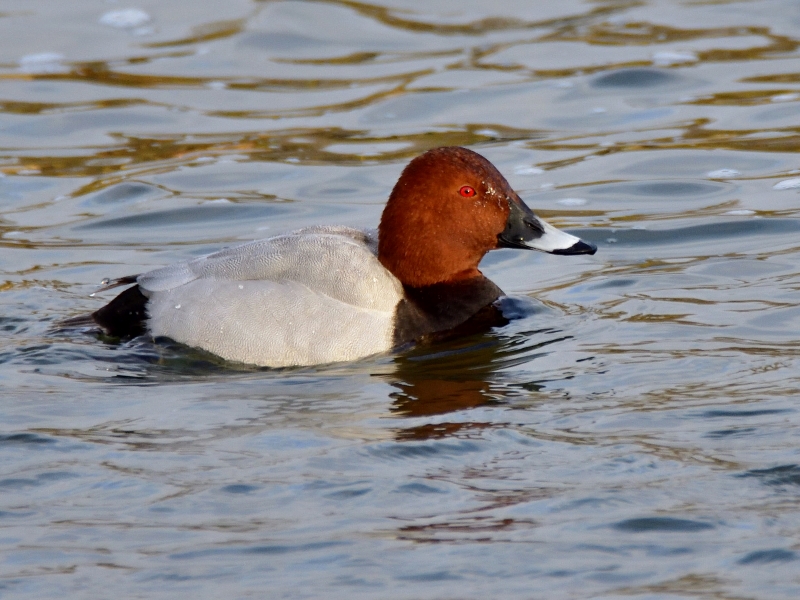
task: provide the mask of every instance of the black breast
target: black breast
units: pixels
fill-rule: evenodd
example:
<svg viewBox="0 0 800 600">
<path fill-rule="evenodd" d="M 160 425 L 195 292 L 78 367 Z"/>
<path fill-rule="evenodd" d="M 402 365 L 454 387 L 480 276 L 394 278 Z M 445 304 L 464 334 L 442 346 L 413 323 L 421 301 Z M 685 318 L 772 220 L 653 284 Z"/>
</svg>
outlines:
<svg viewBox="0 0 800 600">
<path fill-rule="evenodd" d="M 492 327 L 504 325 L 509 322 L 493 303 L 503 294 L 502 290 L 487 278 L 481 276 L 454 283 L 443 283 L 417 288 L 405 286 L 406 298 L 399 303 L 395 313 L 395 324 L 394 341 L 395 345 L 423 339 L 436 339 L 485 331 Z"/>
</svg>

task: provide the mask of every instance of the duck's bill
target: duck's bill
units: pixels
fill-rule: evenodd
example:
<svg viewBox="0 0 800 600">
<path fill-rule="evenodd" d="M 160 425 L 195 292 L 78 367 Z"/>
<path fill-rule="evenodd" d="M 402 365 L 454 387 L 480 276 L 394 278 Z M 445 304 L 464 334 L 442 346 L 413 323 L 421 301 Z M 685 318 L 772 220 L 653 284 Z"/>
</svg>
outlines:
<svg viewBox="0 0 800 600">
<path fill-rule="evenodd" d="M 593 244 L 586 242 L 551 225 L 538 217 L 519 198 L 509 199 L 510 212 L 505 229 L 498 236 L 498 247 L 520 248 L 537 250 L 558 255 L 594 254 L 598 248 Z"/>
<path fill-rule="evenodd" d="M 539 218 L 539 222 L 543 227 L 544 231 L 542 236 L 527 243 L 526 247 L 551 253 L 551 254 L 562 255 L 595 254 L 597 248 L 594 244 L 586 242 L 551 225 Z"/>
</svg>

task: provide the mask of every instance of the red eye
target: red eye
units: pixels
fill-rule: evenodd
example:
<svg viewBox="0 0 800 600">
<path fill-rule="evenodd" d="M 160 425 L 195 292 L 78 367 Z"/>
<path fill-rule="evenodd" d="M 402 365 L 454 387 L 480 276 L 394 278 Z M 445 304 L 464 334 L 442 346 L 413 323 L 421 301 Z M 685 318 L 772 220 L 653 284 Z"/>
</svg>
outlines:
<svg viewBox="0 0 800 600">
<path fill-rule="evenodd" d="M 461 196 L 466 197 L 472 197 L 476 195 L 476 192 L 474 188 L 470 186 L 465 185 L 460 188 L 459 192 Z"/>
</svg>

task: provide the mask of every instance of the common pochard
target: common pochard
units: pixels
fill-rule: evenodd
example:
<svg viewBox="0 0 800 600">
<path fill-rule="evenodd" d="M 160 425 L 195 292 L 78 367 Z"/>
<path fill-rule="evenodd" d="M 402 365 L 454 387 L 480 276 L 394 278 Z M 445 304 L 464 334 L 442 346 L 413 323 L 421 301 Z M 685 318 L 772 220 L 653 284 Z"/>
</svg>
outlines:
<svg viewBox="0 0 800 600">
<path fill-rule="evenodd" d="M 412 160 L 403 171 L 386 204 L 377 232 L 341 227 L 312 227 L 222 250 L 206 256 L 115 281 L 104 289 L 135 283 L 102 308 L 71 323 L 95 323 L 114 336 L 124 337 L 147 333 L 203 349 L 230 361 L 276 367 L 349 361 L 448 332 L 468 330 L 471 323 L 490 322 L 485 315 L 498 312 L 493 303 L 504 293 L 477 268 L 485 253 L 496 248 L 532 249 L 560 255 L 594 254 L 597 248 L 544 222 L 529 209 L 495 167 L 481 155 L 459 146 L 432 149 Z"/>
</svg>

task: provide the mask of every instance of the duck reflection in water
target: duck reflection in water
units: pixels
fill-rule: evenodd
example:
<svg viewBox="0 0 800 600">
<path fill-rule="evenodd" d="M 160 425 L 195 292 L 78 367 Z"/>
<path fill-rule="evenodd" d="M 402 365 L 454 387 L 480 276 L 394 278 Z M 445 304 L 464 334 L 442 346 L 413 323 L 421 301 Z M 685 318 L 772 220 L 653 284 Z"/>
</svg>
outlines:
<svg viewBox="0 0 800 600">
<path fill-rule="evenodd" d="M 565 338 L 552 328 L 535 331 L 525 331 L 512 336 L 500 336 L 488 332 L 437 341 L 432 344 L 419 346 L 395 358 L 395 370 L 388 378 L 397 391 L 392 393 L 393 404 L 391 410 L 394 414 L 404 417 L 428 417 L 483 407 L 504 405 L 523 394 L 527 396 L 540 390 L 543 386 L 533 382 L 512 387 L 504 383 L 500 371 L 521 363 L 527 363 L 549 353 L 540 349 Z M 396 438 L 400 441 L 421 440 L 468 434 L 470 430 L 477 430 L 497 426 L 496 422 L 455 421 L 420 425 L 398 430 Z M 508 321 L 498 309 L 496 316 L 498 325 L 505 325 Z"/>
</svg>

